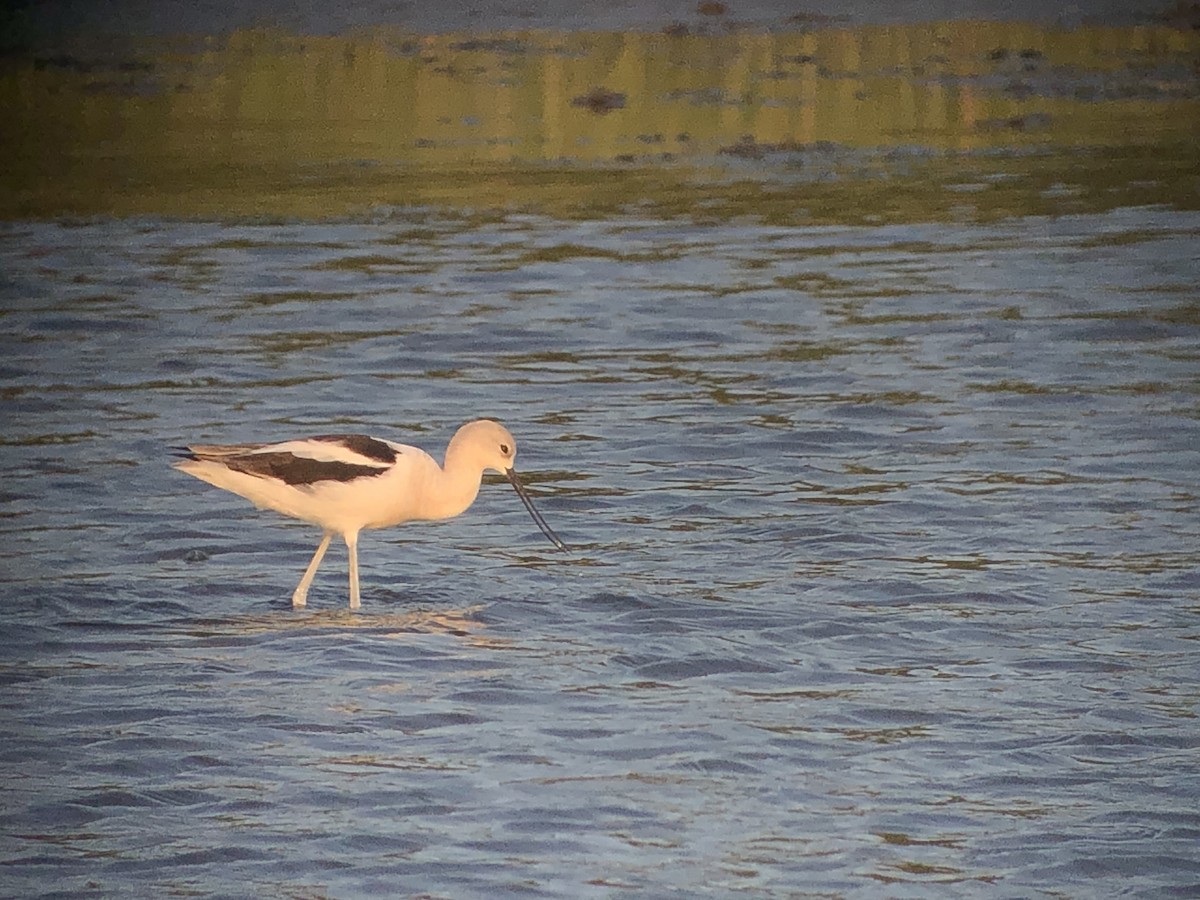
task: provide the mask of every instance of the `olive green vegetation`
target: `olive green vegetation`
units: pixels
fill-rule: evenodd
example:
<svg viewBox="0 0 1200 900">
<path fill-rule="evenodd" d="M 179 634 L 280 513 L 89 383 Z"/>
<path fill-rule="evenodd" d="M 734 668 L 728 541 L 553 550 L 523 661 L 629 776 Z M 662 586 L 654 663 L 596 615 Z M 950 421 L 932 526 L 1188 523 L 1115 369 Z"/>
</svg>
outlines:
<svg viewBox="0 0 1200 900">
<path fill-rule="evenodd" d="M 331 38 L 246 30 L 220 39 L 167 39 L 13 54 L 0 60 L 0 217 L 8 219 L 143 216 L 269 221 L 403 216 L 416 208 L 487 220 L 525 211 L 575 219 L 631 214 L 718 222 L 742 217 L 779 225 L 994 219 L 1020 215 L 1062 215 L 1149 203 L 1192 209 L 1200 205 L 1200 33 L 1163 26 L 1057 29 L 1021 23 L 955 22 L 878 28 L 828 28 L 761 34 L 555 33 L 413 36 L 379 28 Z M 412 267 L 411 259 L 343 259 L 329 265 Z M 580 255 L 580 249 L 565 245 L 538 251 L 533 263 Z"/>
</svg>

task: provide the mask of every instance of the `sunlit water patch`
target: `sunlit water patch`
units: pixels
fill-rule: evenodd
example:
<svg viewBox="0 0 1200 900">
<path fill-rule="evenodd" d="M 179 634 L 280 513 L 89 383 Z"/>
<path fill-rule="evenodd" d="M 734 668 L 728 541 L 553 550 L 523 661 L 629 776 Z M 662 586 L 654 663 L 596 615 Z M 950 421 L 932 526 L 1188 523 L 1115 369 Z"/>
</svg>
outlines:
<svg viewBox="0 0 1200 900">
<path fill-rule="evenodd" d="M 565 217 L 651 207 L 660 215 L 768 216 L 786 223 L 881 222 L 1012 215 L 1015 210 L 1090 212 L 1151 202 L 1194 209 L 1200 89 L 1195 63 L 1200 47 L 1194 9 L 1097 11 L 1120 26 L 1069 10 L 1058 24 L 1003 20 L 1017 13 L 1012 2 L 890 10 L 877 3 L 812 17 L 767 2 L 755 16 L 745 4 L 671 4 L 691 22 L 668 19 L 659 4 L 621 4 L 615 14 L 639 24 L 611 30 L 558 30 L 526 20 L 514 31 L 495 31 L 500 10 L 488 10 L 464 32 L 416 33 L 379 24 L 368 7 L 355 6 L 358 28 L 286 31 L 295 9 L 256 15 L 279 29 L 246 28 L 240 12 L 203 9 L 206 27 L 180 36 L 149 25 L 153 11 L 87 26 L 87 18 L 55 17 L 36 5 L 11 17 L 1 64 L 0 217 L 17 219 L 67 214 L 223 218 L 360 216 L 380 207 L 425 205 L 527 211 Z M 24 20 L 59 18 L 41 37 L 19 34 Z M 584 29 L 603 18 L 571 7 L 569 29 Z M 413 4 L 382 16 L 388 22 L 427 18 Z M 946 17 L 952 20 L 867 25 L 866 19 Z"/>
<path fill-rule="evenodd" d="M 226 226 L 145 221 L 8 225 L 0 235 L 3 310 L 2 661 L 6 786 L 0 859 L 9 893 L 496 896 L 710 895 L 945 896 L 1121 891 L 1134 896 L 1186 895 L 1200 885 L 1196 639 L 1200 636 L 1197 216 L 1139 209 L 991 225 L 791 228 L 636 219 L 573 223 L 519 215 L 485 222 L 402 215 L 368 224 Z M 302 613 L 288 597 L 318 537 L 171 471 L 170 447 L 188 441 L 270 440 L 310 432 L 365 430 L 440 451 L 458 423 L 480 414 L 502 418 L 521 441 L 520 469 L 570 554 L 548 547 L 504 484 L 489 484 L 463 518 L 363 536 L 361 615 L 347 612 L 344 555 L 332 551 Z"/>
</svg>

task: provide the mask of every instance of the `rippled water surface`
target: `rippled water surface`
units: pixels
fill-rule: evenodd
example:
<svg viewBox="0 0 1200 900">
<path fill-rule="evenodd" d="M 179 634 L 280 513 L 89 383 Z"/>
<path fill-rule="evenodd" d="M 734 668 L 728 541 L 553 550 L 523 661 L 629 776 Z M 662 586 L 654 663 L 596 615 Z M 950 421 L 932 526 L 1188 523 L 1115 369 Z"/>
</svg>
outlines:
<svg viewBox="0 0 1200 900">
<path fill-rule="evenodd" d="M 0 883 L 10 896 L 824 896 L 1194 896 L 1200 892 L 1200 619 L 1197 214 L 1129 208 L 1101 215 L 973 225 L 795 228 L 622 219 L 597 222 L 392 216 L 369 224 L 208 225 L 139 221 L 7 225 L 0 233 L 3 313 L 0 585 L 3 724 Z M 440 451 L 457 425 L 479 414 L 501 417 L 522 442 L 518 467 L 571 553 L 557 554 L 498 480 L 461 519 L 364 535 L 362 614 L 347 611 L 344 550 L 333 548 L 302 612 L 288 600 L 319 535 L 171 470 L 171 446 L 361 430 Z"/>
</svg>

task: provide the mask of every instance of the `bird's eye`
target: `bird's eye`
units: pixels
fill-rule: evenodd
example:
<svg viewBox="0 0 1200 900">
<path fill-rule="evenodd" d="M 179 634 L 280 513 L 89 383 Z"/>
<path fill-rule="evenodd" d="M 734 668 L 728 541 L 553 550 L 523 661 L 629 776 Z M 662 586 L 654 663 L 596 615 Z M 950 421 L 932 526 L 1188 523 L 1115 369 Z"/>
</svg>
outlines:
<svg viewBox="0 0 1200 900">
<path fill-rule="evenodd" d="M 510 454 L 510 449 L 509 445 L 501 443 L 500 450 L 502 454 L 506 456 Z"/>
</svg>

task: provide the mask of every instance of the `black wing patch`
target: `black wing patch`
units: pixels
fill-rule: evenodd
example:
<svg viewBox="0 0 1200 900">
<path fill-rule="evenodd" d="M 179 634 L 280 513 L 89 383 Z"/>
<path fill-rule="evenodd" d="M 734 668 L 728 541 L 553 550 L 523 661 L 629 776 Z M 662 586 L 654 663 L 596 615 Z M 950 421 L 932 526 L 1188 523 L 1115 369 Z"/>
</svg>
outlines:
<svg viewBox="0 0 1200 900">
<path fill-rule="evenodd" d="M 312 437 L 311 440 L 338 444 L 366 458 L 389 464 L 394 463 L 398 456 L 397 452 L 385 442 L 366 435 L 356 434 L 333 434 Z"/>
<path fill-rule="evenodd" d="M 226 458 L 220 461 L 229 469 L 260 477 L 276 478 L 290 485 L 302 486 L 324 481 L 348 482 L 361 477 L 371 477 L 380 475 L 390 470 L 382 466 L 362 465 L 337 461 L 323 461 L 297 456 L 288 452 L 262 452 Z"/>
</svg>

